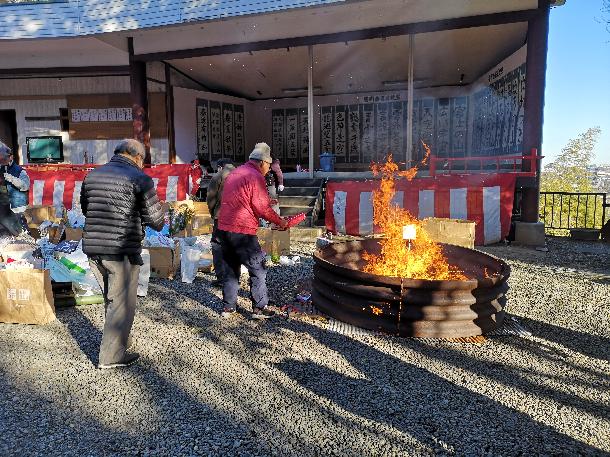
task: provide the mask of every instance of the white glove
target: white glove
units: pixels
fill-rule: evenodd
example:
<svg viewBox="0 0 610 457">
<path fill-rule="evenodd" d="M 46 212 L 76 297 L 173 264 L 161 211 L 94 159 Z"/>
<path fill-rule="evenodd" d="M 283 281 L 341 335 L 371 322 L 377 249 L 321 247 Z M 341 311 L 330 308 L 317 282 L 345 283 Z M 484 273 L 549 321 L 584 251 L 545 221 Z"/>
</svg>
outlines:
<svg viewBox="0 0 610 457">
<path fill-rule="evenodd" d="M 284 190 L 284 186 L 283 185 L 279 185 L 278 187 L 278 191 L 281 192 Z"/>
<path fill-rule="evenodd" d="M 26 173 L 22 171 L 20 177 L 18 178 L 8 173 L 4 173 L 4 177 L 6 181 L 7 181 L 17 188 L 18 190 L 23 191 L 28 191 L 30 183 L 29 178 Z"/>
</svg>

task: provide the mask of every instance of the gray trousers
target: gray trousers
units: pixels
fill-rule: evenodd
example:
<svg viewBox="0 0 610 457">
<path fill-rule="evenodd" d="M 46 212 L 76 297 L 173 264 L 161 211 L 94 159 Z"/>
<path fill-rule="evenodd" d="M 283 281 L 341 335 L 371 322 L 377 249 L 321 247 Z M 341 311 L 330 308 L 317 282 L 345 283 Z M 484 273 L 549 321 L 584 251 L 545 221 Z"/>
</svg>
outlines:
<svg viewBox="0 0 610 457">
<path fill-rule="evenodd" d="M 103 334 L 99 354 L 99 364 L 109 364 L 121 362 L 129 345 L 129 337 L 135 314 L 137 299 L 137 289 L 140 266 L 131 264 L 126 256 L 123 261 L 97 260 L 89 260 L 93 272 L 102 290 L 105 302 L 105 318 Z"/>
</svg>

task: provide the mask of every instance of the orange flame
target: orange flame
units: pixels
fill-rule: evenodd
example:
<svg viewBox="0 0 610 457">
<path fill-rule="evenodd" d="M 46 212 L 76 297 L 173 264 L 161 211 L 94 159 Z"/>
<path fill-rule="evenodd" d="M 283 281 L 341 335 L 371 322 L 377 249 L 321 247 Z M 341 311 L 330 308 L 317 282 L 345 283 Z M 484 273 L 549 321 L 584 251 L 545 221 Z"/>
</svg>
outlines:
<svg viewBox="0 0 610 457">
<path fill-rule="evenodd" d="M 395 177 L 402 177 L 412 181 L 417 172 L 418 166 L 399 172 L 397 163 L 393 162 L 392 155 L 388 155 L 386 162 L 382 164 L 373 163 L 371 167 L 375 176 L 381 175 L 380 189 L 373 192 L 373 217 L 375 225 L 380 228 L 385 237 L 380 240 L 381 250 L 380 256 L 364 252 L 363 258 L 368 262 L 363 271 L 380 275 L 406 278 L 436 280 L 462 280 L 466 278 L 460 270 L 449 265 L 440 245 L 432 241 L 424 230 L 421 223 L 407 211 L 392 203 L 395 192 Z M 412 241 L 403 240 L 403 226 L 412 225 L 416 226 L 416 239 Z M 421 163 L 425 164 L 430 154 L 428 146 L 424 143 L 426 154 Z"/>
</svg>

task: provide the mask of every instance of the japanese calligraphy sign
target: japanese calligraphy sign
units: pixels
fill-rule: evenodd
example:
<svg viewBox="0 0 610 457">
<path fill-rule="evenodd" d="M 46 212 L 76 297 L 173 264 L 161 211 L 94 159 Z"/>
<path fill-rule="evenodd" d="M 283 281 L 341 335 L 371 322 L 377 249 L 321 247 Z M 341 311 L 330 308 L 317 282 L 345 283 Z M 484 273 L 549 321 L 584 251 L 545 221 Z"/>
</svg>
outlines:
<svg viewBox="0 0 610 457">
<path fill-rule="evenodd" d="M 199 99 L 197 102 L 197 122 L 198 156 L 209 159 L 210 155 L 209 134 L 209 106 L 208 101 Z"/>
<path fill-rule="evenodd" d="M 376 105 L 376 119 L 377 123 L 376 132 L 376 150 L 373 158 L 377 161 L 383 161 L 389 152 L 389 110 L 388 103 L 380 103 Z"/>
<path fill-rule="evenodd" d="M 436 132 L 435 151 L 435 155 L 439 157 L 446 157 L 449 155 L 450 137 L 450 102 L 448 98 L 436 99 Z"/>
<path fill-rule="evenodd" d="M 235 160 L 239 162 L 240 161 L 245 161 L 245 144 L 244 121 L 244 110 L 243 106 L 239 105 L 234 105 L 234 130 Z"/>
<path fill-rule="evenodd" d="M 272 156 L 281 159 L 285 157 L 284 153 L 285 135 L 285 111 L 282 109 L 273 109 L 272 112 Z"/>
<path fill-rule="evenodd" d="M 210 160 L 216 160 L 222 157 L 226 157 L 243 162 L 245 153 L 244 110 L 243 106 L 202 99 L 197 99 L 196 104 L 197 139 L 198 151 L 198 156 Z"/>
<path fill-rule="evenodd" d="M 321 141 L 321 153 L 328 152 L 333 153 L 333 115 L 334 107 L 330 106 L 328 107 L 322 107 L 321 112 L 321 125 L 320 129 Z"/>
<path fill-rule="evenodd" d="M 224 151 L 222 155 L 223 157 L 234 158 L 234 117 L 233 104 L 223 103 L 222 108 L 222 119 L 223 147 Z"/>
<path fill-rule="evenodd" d="M 286 112 L 286 158 L 293 161 L 298 158 L 299 145 L 298 136 L 298 109 L 287 109 Z"/>
<path fill-rule="evenodd" d="M 347 150 L 346 117 L 346 106 L 336 106 L 334 114 L 334 153 L 337 162 L 345 162 L 345 159 Z"/>
<path fill-rule="evenodd" d="M 360 120 L 361 122 L 359 105 L 350 105 L 348 112 L 348 124 L 347 122 L 348 130 L 347 134 L 348 136 L 348 152 L 349 162 L 354 163 L 360 163 Z"/>
<path fill-rule="evenodd" d="M 365 104 L 361 106 L 361 122 L 362 128 L 361 141 L 362 161 L 366 163 L 370 162 L 374 159 L 375 145 L 375 113 L 373 104 Z"/>
<path fill-rule="evenodd" d="M 211 160 L 215 160 L 221 158 L 223 154 L 222 147 L 222 136 L 223 134 L 221 125 L 222 123 L 221 107 L 219 102 L 211 101 L 210 104 L 210 133 L 211 155 Z"/>
<path fill-rule="evenodd" d="M 302 163 L 307 163 L 309 158 L 309 130 L 307 109 L 301 108 L 299 111 L 299 148 L 300 150 L 299 157 Z"/>
</svg>

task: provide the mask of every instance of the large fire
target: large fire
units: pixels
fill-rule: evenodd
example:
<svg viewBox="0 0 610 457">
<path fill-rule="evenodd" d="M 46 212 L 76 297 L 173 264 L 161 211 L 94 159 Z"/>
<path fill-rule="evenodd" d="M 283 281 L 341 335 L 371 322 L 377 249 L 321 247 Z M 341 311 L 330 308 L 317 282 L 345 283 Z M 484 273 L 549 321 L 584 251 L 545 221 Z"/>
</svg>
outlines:
<svg viewBox="0 0 610 457">
<path fill-rule="evenodd" d="M 405 178 L 410 181 L 417 174 L 417 166 L 405 171 L 399 171 L 398 166 L 389 154 L 385 163 L 373 164 L 371 168 L 375 176 L 382 175 L 379 190 L 373 192 L 374 224 L 379 227 L 384 236 L 380 241 L 381 249 L 380 256 L 364 252 L 363 257 L 368 262 L 364 269 L 365 272 L 394 277 L 435 280 L 463 280 L 467 277 L 456 267 L 449 265 L 440 245 L 432 241 L 422 227 L 421 223 L 407 211 L 392 203 L 395 192 L 395 178 L 400 177 Z M 404 226 L 411 226 L 406 232 L 412 231 L 415 227 L 415 239 L 404 240 L 403 231 Z M 425 164 L 429 155 L 429 149 L 425 146 L 427 153 L 421 164 Z"/>
</svg>

